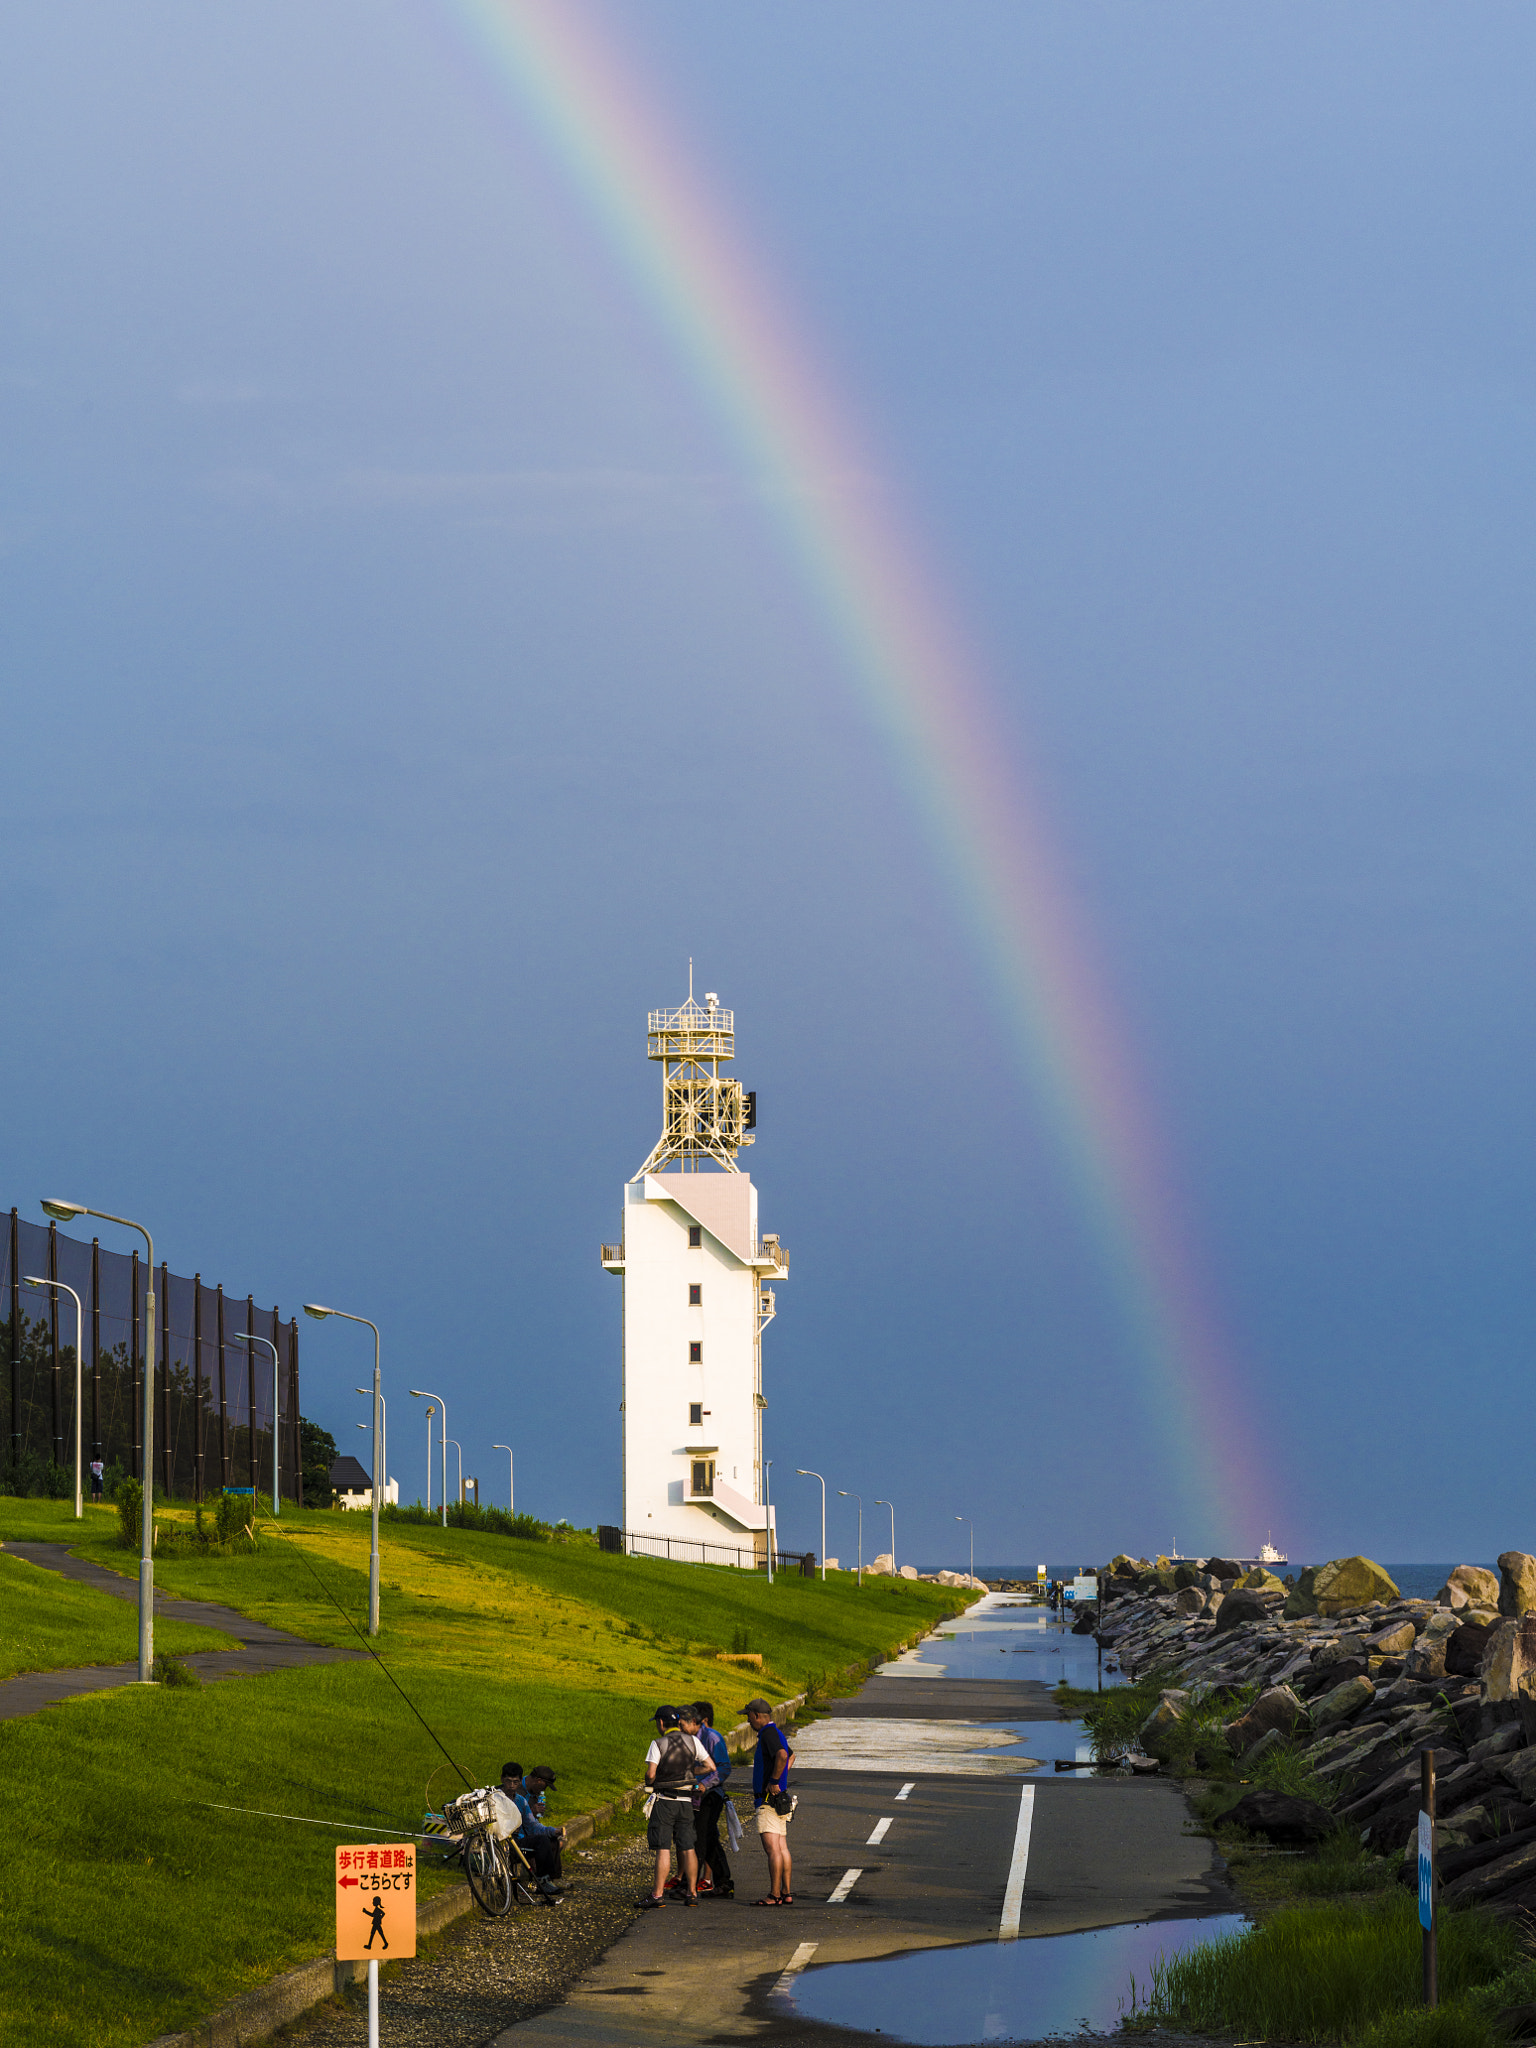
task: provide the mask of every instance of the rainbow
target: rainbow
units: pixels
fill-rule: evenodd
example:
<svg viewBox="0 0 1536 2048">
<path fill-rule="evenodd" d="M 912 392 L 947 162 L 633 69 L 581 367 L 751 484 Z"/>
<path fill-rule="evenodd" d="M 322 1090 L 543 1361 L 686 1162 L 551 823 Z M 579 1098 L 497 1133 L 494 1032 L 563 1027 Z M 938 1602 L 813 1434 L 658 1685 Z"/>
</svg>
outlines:
<svg viewBox="0 0 1536 2048">
<path fill-rule="evenodd" d="M 1167 1477 L 1169 1529 L 1208 1550 L 1247 1546 L 1263 1523 L 1254 1458 L 1233 1411 L 1237 1377 L 1195 1275 L 1160 1143 L 1082 935 L 1085 921 L 1059 882 L 1038 799 L 1029 791 L 990 708 L 985 672 L 889 492 L 870 483 L 877 469 L 776 295 L 637 69 L 579 0 L 443 0 L 590 211 L 615 256 L 680 352 L 696 385 L 779 509 L 784 538 L 892 754 L 999 995 L 1032 1089 L 1051 1125 L 1098 1244 L 1122 1320 L 1144 1364 L 1157 1438 L 1148 1447 Z"/>
</svg>

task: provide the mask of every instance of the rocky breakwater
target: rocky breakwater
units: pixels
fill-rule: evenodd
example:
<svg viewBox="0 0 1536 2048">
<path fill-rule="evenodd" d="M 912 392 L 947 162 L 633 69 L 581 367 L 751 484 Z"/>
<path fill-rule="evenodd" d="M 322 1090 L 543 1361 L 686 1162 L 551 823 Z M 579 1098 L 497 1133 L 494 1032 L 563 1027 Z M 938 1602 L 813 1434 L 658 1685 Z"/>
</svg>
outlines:
<svg viewBox="0 0 1536 2048">
<path fill-rule="evenodd" d="M 1237 1774 L 1253 1786 L 1222 1818 L 1282 1841 L 1308 1841 L 1344 1826 L 1379 1853 L 1408 1853 L 1417 1822 L 1422 1753 L 1435 1752 L 1441 1882 L 1446 1904 L 1481 1902 L 1502 1911 L 1536 1910 L 1536 1556 L 1512 1550 L 1500 1557 L 1498 1576 L 1479 1567 L 1457 1566 L 1433 1601 L 1404 1599 L 1383 1569 L 1364 1557 L 1338 1559 L 1284 1582 L 1260 1571 L 1242 1575 L 1217 1558 L 1193 1565 L 1114 1560 L 1097 1633 L 1128 1674 L 1155 1672 L 1170 1679 L 1140 1730 L 1141 1748 L 1171 1768 Z M 1295 1776 L 1295 1764 L 1312 1778 L 1319 1799 L 1299 1798 L 1264 1781 Z M 1282 1750 L 1290 1769 L 1275 1771 Z"/>
</svg>

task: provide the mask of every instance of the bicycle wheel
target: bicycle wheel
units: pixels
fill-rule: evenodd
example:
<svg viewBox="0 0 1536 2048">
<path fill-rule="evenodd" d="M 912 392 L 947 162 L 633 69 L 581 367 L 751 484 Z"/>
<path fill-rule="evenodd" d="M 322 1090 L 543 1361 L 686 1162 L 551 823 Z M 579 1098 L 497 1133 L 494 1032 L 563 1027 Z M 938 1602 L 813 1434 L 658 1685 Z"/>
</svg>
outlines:
<svg viewBox="0 0 1536 2048">
<path fill-rule="evenodd" d="M 511 1910 L 513 1883 L 498 1844 L 486 1834 L 476 1834 L 464 1846 L 463 1861 L 471 1891 L 478 1905 L 491 1917 L 503 1917 Z"/>
</svg>

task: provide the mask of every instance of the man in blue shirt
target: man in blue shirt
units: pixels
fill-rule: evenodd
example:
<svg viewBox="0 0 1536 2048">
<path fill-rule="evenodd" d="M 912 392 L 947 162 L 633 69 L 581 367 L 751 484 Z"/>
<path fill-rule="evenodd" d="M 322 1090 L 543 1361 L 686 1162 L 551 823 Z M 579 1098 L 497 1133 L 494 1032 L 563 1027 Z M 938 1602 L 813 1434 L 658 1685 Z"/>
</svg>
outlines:
<svg viewBox="0 0 1536 2048">
<path fill-rule="evenodd" d="M 775 1907 L 792 1905 L 791 1862 L 786 1829 L 794 1806 L 788 1791 L 788 1771 L 794 1757 L 787 1740 L 774 1723 L 772 1706 L 764 1699 L 748 1702 L 744 1713 L 758 1741 L 752 1770 L 756 1825 L 769 1863 L 770 1881 L 768 1894 L 755 1904 Z"/>
<path fill-rule="evenodd" d="M 698 1718 L 697 1736 L 715 1760 L 716 1776 L 700 1781 L 701 1798 L 697 1827 L 697 1851 L 700 1869 L 698 1893 L 701 1898 L 733 1899 L 734 1881 L 719 1832 L 727 1796 L 723 1788 L 731 1773 L 731 1759 L 724 1739 L 713 1726 L 713 1703 L 703 1700 L 694 1703 L 694 1712 Z"/>
<path fill-rule="evenodd" d="M 524 1790 L 521 1765 L 509 1762 L 503 1768 L 500 1787 L 517 1808 L 523 1821 L 517 1839 L 532 1864 L 536 1877 L 536 1888 L 547 1903 L 553 1905 L 562 1902 L 562 1894 L 555 1881 L 561 1869 L 559 1852 L 564 1842 L 564 1830 L 543 1824 L 535 1815 L 533 1802 Z"/>
</svg>

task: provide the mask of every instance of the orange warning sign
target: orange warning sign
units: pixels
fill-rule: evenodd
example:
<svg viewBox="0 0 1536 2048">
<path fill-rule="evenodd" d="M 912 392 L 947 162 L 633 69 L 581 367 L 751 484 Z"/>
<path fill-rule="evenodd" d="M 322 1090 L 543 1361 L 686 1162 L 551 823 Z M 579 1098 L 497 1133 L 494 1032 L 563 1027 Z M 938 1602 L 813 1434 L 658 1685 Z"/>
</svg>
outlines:
<svg viewBox="0 0 1536 2048">
<path fill-rule="evenodd" d="M 416 1950 L 416 1874 L 414 1845 L 388 1844 L 336 1848 L 336 1955 L 338 1960 L 381 1960 L 414 1957 Z"/>
</svg>

